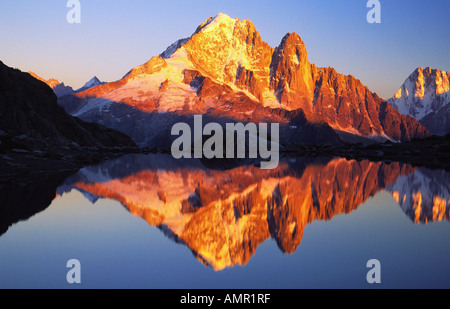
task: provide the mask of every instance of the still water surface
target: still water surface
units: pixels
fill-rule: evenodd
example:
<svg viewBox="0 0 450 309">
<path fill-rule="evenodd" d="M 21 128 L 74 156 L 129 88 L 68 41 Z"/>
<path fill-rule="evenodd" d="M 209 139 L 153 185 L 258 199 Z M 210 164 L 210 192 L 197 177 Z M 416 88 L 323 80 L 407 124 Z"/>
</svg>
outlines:
<svg viewBox="0 0 450 309">
<path fill-rule="evenodd" d="M 2 185 L 0 192 L 2 204 L 0 224 L 0 288 L 234 288 L 258 289 L 267 288 L 375 288 L 366 282 L 367 260 L 378 259 L 381 263 L 381 288 L 450 288 L 450 224 L 450 173 L 419 168 L 397 163 L 388 164 L 365 161 L 360 162 L 341 159 L 316 159 L 300 158 L 283 160 L 276 170 L 261 170 L 255 165 L 230 166 L 230 162 L 221 164 L 192 160 L 180 161 L 164 155 L 130 155 L 92 167 L 83 168 L 75 174 Z M 81 286 L 68 285 L 66 262 L 77 258 L 81 263 Z"/>
</svg>

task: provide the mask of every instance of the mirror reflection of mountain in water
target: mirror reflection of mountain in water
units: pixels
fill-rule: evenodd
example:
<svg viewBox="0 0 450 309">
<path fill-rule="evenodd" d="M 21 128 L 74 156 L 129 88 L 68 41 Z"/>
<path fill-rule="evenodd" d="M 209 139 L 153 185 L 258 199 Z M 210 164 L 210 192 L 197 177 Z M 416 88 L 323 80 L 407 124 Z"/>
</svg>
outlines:
<svg viewBox="0 0 450 309">
<path fill-rule="evenodd" d="M 424 223 L 440 221 L 444 220 L 449 221 L 450 217 L 450 173 L 443 170 L 438 171 L 421 168 L 414 173 L 399 177 L 395 182 L 388 186 L 387 190 L 389 191 L 405 213 L 410 217 L 413 222 L 418 223 Z"/>
<path fill-rule="evenodd" d="M 77 171 L 66 171 L 44 174 L 31 175 L 23 178 L 16 178 L 15 181 L 0 181 L 0 236 L 7 232 L 10 227 L 18 222 L 27 220 L 36 214 L 42 212 L 51 204 L 55 197 L 57 188 L 71 175 Z"/>
<path fill-rule="evenodd" d="M 59 193 L 67 192 L 74 188 L 84 193 L 93 203 L 99 198 L 109 198 L 119 201 L 133 214 L 143 218 L 151 225 L 159 228 L 174 241 L 187 245 L 201 262 L 218 270 L 247 263 L 260 244 L 270 237 L 275 239 L 281 251 L 292 254 L 300 244 L 305 226 L 315 220 L 330 220 L 336 215 L 350 213 L 370 197 L 383 189 L 389 190 L 397 201 L 399 196 L 407 196 L 401 205 L 406 214 L 416 221 L 416 217 L 409 214 L 419 211 L 407 202 L 409 195 L 416 196 L 405 183 L 412 178 L 418 183 L 423 180 L 428 186 L 413 185 L 419 192 L 423 188 L 422 196 L 434 196 L 434 201 L 441 201 L 435 205 L 423 203 L 420 216 L 428 219 L 419 221 L 448 220 L 449 206 L 447 187 L 434 191 L 439 185 L 441 177 L 448 178 L 448 173 L 443 172 L 435 178 L 435 185 L 429 185 L 429 179 L 415 179 L 415 175 L 423 172 L 408 165 L 397 163 L 387 164 L 364 161 L 360 162 L 343 159 L 323 160 L 293 159 L 281 162 L 276 170 L 262 170 L 252 165 L 242 166 L 227 170 L 214 170 L 206 168 L 203 163 L 197 160 L 181 161 L 165 155 L 132 155 L 94 167 L 84 168 L 59 188 Z M 429 178 L 434 174 L 429 171 Z"/>
</svg>

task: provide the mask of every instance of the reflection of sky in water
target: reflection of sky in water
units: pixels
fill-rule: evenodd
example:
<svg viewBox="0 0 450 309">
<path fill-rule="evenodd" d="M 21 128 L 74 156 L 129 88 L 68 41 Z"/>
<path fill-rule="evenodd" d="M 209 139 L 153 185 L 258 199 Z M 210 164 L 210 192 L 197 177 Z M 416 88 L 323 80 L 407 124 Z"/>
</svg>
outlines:
<svg viewBox="0 0 450 309">
<path fill-rule="evenodd" d="M 73 258 L 80 259 L 82 268 L 82 288 L 320 288 L 373 287 L 366 283 L 366 262 L 373 258 L 380 259 L 382 266 L 382 287 L 421 287 L 425 288 L 450 287 L 450 263 L 450 244 L 448 240 L 450 225 L 446 222 L 430 223 L 426 225 L 415 225 L 404 213 L 389 193 L 382 191 L 348 215 L 340 215 L 327 222 L 315 221 L 307 225 L 300 245 L 292 255 L 284 255 L 273 240 L 269 239 L 259 246 L 247 265 L 230 268 L 217 272 L 199 262 L 186 246 L 176 244 L 155 227 L 151 227 L 142 219 L 129 214 L 127 210 L 117 202 L 103 199 L 93 205 L 78 192 L 72 192 L 56 199 L 48 209 L 24 222 L 14 225 L 0 239 L 0 288 L 21 287 L 31 288 L 70 287 L 66 282 L 66 262 Z"/>
</svg>

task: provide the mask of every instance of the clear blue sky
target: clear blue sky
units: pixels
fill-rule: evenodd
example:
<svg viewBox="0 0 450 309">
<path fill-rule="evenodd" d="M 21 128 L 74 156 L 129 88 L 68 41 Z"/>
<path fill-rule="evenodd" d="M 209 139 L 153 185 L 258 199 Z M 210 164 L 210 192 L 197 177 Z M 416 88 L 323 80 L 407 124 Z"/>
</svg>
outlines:
<svg viewBox="0 0 450 309">
<path fill-rule="evenodd" d="M 31 70 L 45 78 L 53 77 L 75 88 L 80 87 L 95 74 L 103 81 L 118 80 L 133 67 L 141 64 L 164 51 L 166 47 L 178 39 L 190 36 L 203 21 L 222 12 L 233 17 L 252 20 L 264 40 L 275 48 L 287 32 L 298 32 L 305 42 L 310 61 L 318 66 L 333 67 L 339 72 L 353 75 L 382 97 L 391 97 L 414 69 L 420 66 L 450 71 L 450 0 L 421 1 L 417 0 L 381 0 L 382 24 L 369 24 L 366 20 L 367 11 L 366 0 L 281 0 L 277 1 L 259 0 L 230 0 L 226 1 L 204 0 L 168 0 L 164 1 L 138 0 L 127 1 L 117 0 L 80 0 L 82 24 L 68 24 L 66 20 L 67 11 L 66 0 L 0 0 L 0 58 L 5 64 L 27 71 Z"/>
</svg>

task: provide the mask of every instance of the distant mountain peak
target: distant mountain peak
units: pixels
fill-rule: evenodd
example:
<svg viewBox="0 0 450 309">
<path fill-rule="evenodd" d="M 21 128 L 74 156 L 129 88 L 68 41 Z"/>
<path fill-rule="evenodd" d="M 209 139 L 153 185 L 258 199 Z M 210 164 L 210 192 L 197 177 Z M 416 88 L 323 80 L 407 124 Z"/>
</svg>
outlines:
<svg viewBox="0 0 450 309">
<path fill-rule="evenodd" d="M 450 102 L 449 87 L 450 72 L 442 71 L 438 69 L 433 69 L 429 67 L 424 68 L 419 67 L 408 77 L 392 99 L 389 100 L 390 104 L 397 109 L 398 109 L 401 114 L 410 115 L 418 120 L 420 120 L 429 114 L 435 112 Z"/>
<path fill-rule="evenodd" d="M 58 80 L 53 78 L 46 80 L 35 73 L 30 71 L 26 73 L 30 74 L 33 77 L 47 84 L 54 92 L 57 97 L 60 97 L 71 94 L 74 92 L 73 88 L 69 86 L 66 86 L 63 82 L 59 82 Z"/>
<path fill-rule="evenodd" d="M 387 101 L 403 115 L 408 115 L 418 120 L 434 134 L 443 135 L 450 133 L 450 103 L 450 87 L 449 83 L 450 77 L 450 72 L 445 71 L 428 67 L 425 68 L 419 67 L 413 71 L 393 97 Z"/>
<path fill-rule="evenodd" d="M 92 77 L 89 81 L 84 84 L 85 85 L 76 91 L 77 92 L 81 92 L 97 86 L 100 85 L 107 84 L 104 82 L 100 81 L 97 77 L 97 76 Z"/>
<path fill-rule="evenodd" d="M 100 81 L 97 76 L 93 76 L 95 77 L 92 77 L 90 81 L 87 83 L 92 82 L 100 82 Z"/>
<path fill-rule="evenodd" d="M 101 84 L 104 83 L 100 81 L 97 77 L 98 76 L 95 76 L 89 80 L 83 87 L 84 88 L 90 88 Z"/>
<path fill-rule="evenodd" d="M 418 66 L 413 72 L 405 81 L 397 93 L 395 94 L 394 99 L 409 98 L 414 98 L 424 99 L 425 96 L 441 95 L 449 92 L 449 82 L 450 72 L 442 71 L 438 69 L 433 69 L 429 67 L 423 68 Z"/>
<path fill-rule="evenodd" d="M 47 80 L 46 80 L 35 73 L 31 71 L 29 71 L 28 74 L 29 74 L 35 78 L 45 83 L 51 87 L 52 88 L 56 85 L 61 83 L 57 80 L 52 78 Z"/>
</svg>

